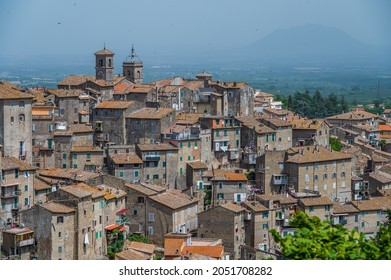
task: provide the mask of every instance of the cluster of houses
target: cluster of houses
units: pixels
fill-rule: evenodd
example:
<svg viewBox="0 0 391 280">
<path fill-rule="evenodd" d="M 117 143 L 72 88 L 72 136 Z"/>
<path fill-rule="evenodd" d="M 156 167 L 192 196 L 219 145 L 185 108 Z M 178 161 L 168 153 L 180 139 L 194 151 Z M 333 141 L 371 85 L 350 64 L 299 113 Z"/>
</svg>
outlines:
<svg viewBox="0 0 391 280">
<path fill-rule="evenodd" d="M 135 235 L 149 239 L 150 245 L 125 239 L 123 251 L 115 253 L 115 259 L 259 259 L 267 257 L 277 258 L 281 257 L 279 245 L 271 238 L 270 229 L 275 229 L 285 236 L 295 232 L 288 221 L 299 211 L 362 232 L 368 237 L 375 236 L 386 219 L 386 212 L 391 206 L 391 123 L 388 115 L 378 116 L 359 108 L 325 119 L 308 119 L 282 107 L 270 94 L 256 91 L 244 82 L 214 81 L 211 74 L 203 72 L 192 78 L 175 77 L 148 83 L 143 83 L 143 64 L 132 49 L 129 59 L 123 62 L 121 75 L 114 76 L 114 53 L 105 48 L 95 53 L 96 76 L 70 75 L 60 82 L 57 89 L 37 88 L 22 88 L 5 81 L 0 81 L 0 166 L 1 170 L 0 223 L 1 259 L 105 259 L 113 244 L 121 238 Z M 340 151 L 333 150 L 330 145 L 331 138 L 340 140 L 344 148 Z"/>
</svg>

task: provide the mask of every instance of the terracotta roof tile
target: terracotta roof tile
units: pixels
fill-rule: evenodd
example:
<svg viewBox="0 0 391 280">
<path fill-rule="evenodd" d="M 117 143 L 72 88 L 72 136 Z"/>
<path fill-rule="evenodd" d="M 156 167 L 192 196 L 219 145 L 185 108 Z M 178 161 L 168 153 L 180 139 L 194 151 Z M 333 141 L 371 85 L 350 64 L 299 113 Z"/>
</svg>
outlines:
<svg viewBox="0 0 391 280">
<path fill-rule="evenodd" d="M 137 111 L 130 113 L 127 117 L 127 118 L 140 119 L 161 119 L 165 117 L 174 112 L 174 109 L 170 108 L 157 108 L 159 109 L 153 108 L 144 108 Z"/>
<path fill-rule="evenodd" d="M 323 120 L 319 120 L 305 119 L 301 118 L 299 119 L 295 119 L 291 120 L 292 129 L 309 130 L 315 130 L 319 129 L 324 122 Z"/>
<path fill-rule="evenodd" d="M 80 182 L 79 184 L 75 185 L 67 186 L 63 186 L 58 190 L 63 191 L 68 193 L 79 198 L 83 198 L 89 196 L 90 196 L 94 199 L 95 198 L 102 197 L 106 196 L 104 192 Z"/>
<path fill-rule="evenodd" d="M 152 200 L 160 204 L 172 209 L 177 209 L 190 205 L 198 203 L 198 199 L 196 199 L 184 193 L 183 193 L 179 190 L 172 190 L 170 189 L 165 192 L 160 194 L 155 195 L 148 197 Z"/>
<path fill-rule="evenodd" d="M 57 84 L 60 86 L 71 85 L 75 86 L 80 85 L 84 83 L 88 80 L 95 80 L 95 77 L 93 76 L 74 75 L 70 75 L 62 80 L 62 81 Z"/>
<path fill-rule="evenodd" d="M 236 173 L 235 170 L 225 169 L 217 169 L 213 170 L 209 170 L 204 176 L 207 177 L 212 177 L 212 180 L 217 181 L 247 181 L 247 178 L 245 174 L 241 173 Z"/>
<path fill-rule="evenodd" d="M 243 203 L 243 205 L 244 205 L 248 208 L 255 212 L 265 212 L 270 210 L 259 202 L 257 201 L 248 201 Z"/>
<path fill-rule="evenodd" d="M 358 110 L 360 111 L 352 111 L 345 113 L 333 116 L 327 118 L 327 120 L 365 120 L 374 118 L 378 118 L 378 116 L 374 114 L 367 112 L 363 110 Z"/>
<path fill-rule="evenodd" d="M 25 90 L 9 82 L 4 81 L 0 81 L 0 100 L 3 99 L 33 99 L 33 95 L 23 92 Z"/>
<path fill-rule="evenodd" d="M 105 48 L 99 51 L 95 52 L 95 55 L 114 55 L 115 53 Z"/>
<path fill-rule="evenodd" d="M 152 255 L 154 253 L 156 246 L 157 245 L 151 244 L 147 244 L 145 243 L 132 241 L 126 240 L 124 244 L 124 249 L 131 249 L 144 253 Z"/>
<path fill-rule="evenodd" d="M 37 170 L 37 168 L 28 164 L 25 162 L 13 157 L 5 157 L 3 158 L 2 159 L 2 163 L 1 168 L 5 170 L 19 169 L 21 171 L 30 171 Z"/>
<path fill-rule="evenodd" d="M 371 197 L 371 198 L 367 200 L 351 201 L 350 203 L 354 206 L 360 211 L 366 211 L 385 210 L 390 209 L 391 203 L 391 197 L 387 196 L 388 197 Z"/>
<path fill-rule="evenodd" d="M 53 89 L 48 91 L 50 92 L 50 93 L 58 97 L 65 98 L 69 97 L 73 97 L 77 98 L 81 95 L 84 94 L 84 91 L 79 89 Z"/>
<path fill-rule="evenodd" d="M 82 170 L 72 169 L 67 169 L 55 168 L 53 169 L 48 169 L 38 170 L 38 174 L 41 176 L 54 178 L 59 179 L 68 179 L 81 182 L 101 176 L 99 174 Z"/>
<path fill-rule="evenodd" d="M 314 197 L 310 198 L 301 198 L 300 201 L 305 207 L 312 206 L 330 205 L 333 205 L 333 201 L 330 198 L 326 197 Z"/>
<path fill-rule="evenodd" d="M 224 246 L 184 246 L 182 251 L 182 255 L 189 256 L 194 254 L 206 256 L 211 257 L 217 259 L 221 258 L 224 252 Z"/>
<path fill-rule="evenodd" d="M 98 152 L 103 153 L 103 151 L 100 147 L 94 146 L 72 146 L 71 151 L 72 152 Z"/>
<path fill-rule="evenodd" d="M 112 159 L 115 164 L 141 164 L 144 162 L 134 153 L 127 153 L 123 154 L 111 154 L 108 156 Z"/>
<path fill-rule="evenodd" d="M 225 209 L 226 209 L 235 213 L 240 213 L 238 212 L 246 211 L 246 209 L 241 206 L 242 205 L 231 203 L 228 203 L 220 205 L 217 207 L 221 207 Z"/>
<path fill-rule="evenodd" d="M 369 177 L 384 184 L 389 183 L 391 182 L 391 174 L 381 171 L 377 170 L 377 171 L 369 173 Z"/>
<path fill-rule="evenodd" d="M 46 181 L 42 180 L 38 177 L 34 178 L 34 190 L 38 191 L 40 190 L 44 190 L 51 189 L 51 184 L 47 183 Z"/>
<path fill-rule="evenodd" d="M 59 203 L 52 202 L 48 202 L 40 205 L 39 206 L 53 213 L 57 213 L 64 214 L 75 212 L 76 210 L 72 208 Z"/>
<path fill-rule="evenodd" d="M 165 143 L 161 143 L 157 144 L 137 144 L 137 147 L 142 151 L 156 151 L 173 150 L 178 150 L 178 148 L 171 144 Z"/>
<path fill-rule="evenodd" d="M 148 260 L 150 259 L 150 255 L 144 253 L 131 249 L 127 249 L 115 254 L 116 259 L 121 260 Z"/>
<path fill-rule="evenodd" d="M 340 214 L 346 214 L 355 213 L 359 213 L 359 210 L 351 204 L 346 204 L 334 203 L 333 208 L 333 213 L 337 215 Z"/>
<path fill-rule="evenodd" d="M 208 169 L 208 165 L 200 161 L 197 161 L 193 162 L 188 162 L 187 165 L 188 165 L 193 169 Z"/>
<path fill-rule="evenodd" d="M 288 149 L 287 152 L 289 156 L 287 162 L 297 163 L 299 164 L 303 163 L 318 162 L 327 161 L 340 160 L 344 159 L 349 160 L 353 157 L 351 154 L 340 152 L 328 150 L 328 149 L 320 145 L 316 146 L 306 146 Z"/>
<path fill-rule="evenodd" d="M 133 103 L 134 105 L 134 101 L 127 101 L 111 100 L 107 100 L 105 101 L 104 101 L 95 107 L 95 109 L 125 109 L 129 108 Z"/>
</svg>

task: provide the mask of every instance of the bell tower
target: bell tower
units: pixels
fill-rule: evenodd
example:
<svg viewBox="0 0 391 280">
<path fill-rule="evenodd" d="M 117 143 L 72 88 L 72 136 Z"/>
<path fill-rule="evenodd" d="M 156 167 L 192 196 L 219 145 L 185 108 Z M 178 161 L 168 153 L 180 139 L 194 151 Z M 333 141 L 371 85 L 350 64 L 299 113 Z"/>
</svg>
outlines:
<svg viewBox="0 0 391 280">
<path fill-rule="evenodd" d="M 132 46 L 131 53 L 123 63 L 123 76 L 128 80 L 135 84 L 142 84 L 143 82 L 143 64 L 139 57 L 135 54 L 134 48 L 132 44 Z"/>
<path fill-rule="evenodd" d="M 114 53 L 104 47 L 105 48 L 95 53 L 96 63 L 96 79 L 100 80 L 104 80 L 107 82 L 109 82 L 113 80 L 114 67 L 114 63 L 113 59 Z"/>
</svg>

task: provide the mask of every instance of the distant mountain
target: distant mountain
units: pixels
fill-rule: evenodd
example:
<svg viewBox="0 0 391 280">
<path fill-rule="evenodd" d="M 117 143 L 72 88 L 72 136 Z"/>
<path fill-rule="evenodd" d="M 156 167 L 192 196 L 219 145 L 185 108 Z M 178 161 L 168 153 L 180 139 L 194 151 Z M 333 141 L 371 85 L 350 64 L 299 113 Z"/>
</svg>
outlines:
<svg viewBox="0 0 391 280">
<path fill-rule="evenodd" d="M 234 51 L 235 55 L 244 59 L 251 59 L 257 61 L 289 63 L 325 63 L 330 64 L 339 63 L 367 63 L 383 61 L 385 55 L 389 55 L 389 51 L 382 48 L 369 45 L 361 42 L 344 32 L 336 28 L 310 24 L 310 25 L 297 26 L 286 30 L 278 30 L 259 40 L 249 45 Z"/>
</svg>

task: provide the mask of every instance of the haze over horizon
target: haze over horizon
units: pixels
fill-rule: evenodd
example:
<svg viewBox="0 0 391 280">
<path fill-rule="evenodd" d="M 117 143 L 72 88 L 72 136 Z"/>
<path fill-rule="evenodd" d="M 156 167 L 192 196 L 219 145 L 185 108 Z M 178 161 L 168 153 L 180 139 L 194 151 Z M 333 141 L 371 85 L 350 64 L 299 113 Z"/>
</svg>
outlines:
<svg viewBox="0 0 391 280">
<path fill-rule="evenodd" d="M 108 2 L 103 0 L 91 1 L 87 0 L 54 2 L 49 0 L 40 0 L 34 1 L 20 0 L 0 3 L 0 35 L 6 40 L 0 40 L 0 56 L 8 59 L 21 57 L 34 60 L 34 56 L 47 57 L 49 61 L 54 58 L 72 56 L 90 56 L 85 59 L 91 60 L 91 54 L 105 46 L 117 54 L 117 60 L 124 60 L 133 43 L 140 57 L 150 60 L 159 59 L 163 56 L 173 57 L 191 55 L 197 57 L 245 47 L 258 41 L 279 30 L 288 30 L 297 26 L 312 24 L 339 29 L 364 44 L 384 47 L 391 46 L 391 37 L 388 29 L 391 25 L 391 20 L 386 13 L 391 10 L 391 2 L 384 0 L 367 1 L 347 0 L 312 1 L 304 0 L 285 1 L 281 0 L 273 1 L 254 0 L 242 1 L 229 0 L 223 1 L 219 0 L 215 1 L 200 0 L 196 2 L 175 0 L 159 1 L 130 1 L 120 0 Z"/>
</svg>

